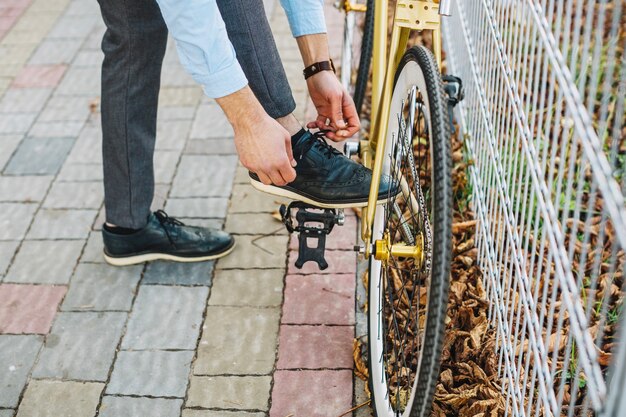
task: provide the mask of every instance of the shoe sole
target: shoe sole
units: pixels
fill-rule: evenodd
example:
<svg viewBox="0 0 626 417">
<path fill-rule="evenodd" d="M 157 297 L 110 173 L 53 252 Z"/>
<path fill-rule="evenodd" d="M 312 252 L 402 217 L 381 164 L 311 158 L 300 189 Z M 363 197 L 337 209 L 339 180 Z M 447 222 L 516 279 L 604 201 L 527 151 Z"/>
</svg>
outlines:
<svg viewBox="0 0 626 417">
<path fill-rule="evenodd" d="M 206 261 L 218 259 L 228 255 L 233 251 L 236 245 L 234 242 L 231 247 L 225 251 L 217 254 L 209 255 L 198 257 L 183 257 L 169 254 L 159 253 L 154 253 L 144 254 L 126 257 L 112 257 L 104 253 L 104 258 L 107 263 L 114 266 L 126 266 L 133 265 L 156 260 L 166 260 L 185 263 L 189 263 Z"/>
<path fill-rule="evenodd" d="M 353 208 L 364 207 L 368 205 L 368 201 L 344 203 L 324 203 L 296 193 L 289 190 L 271 185 L 266 185 L 261 182 L 250 178 L 250 182 L 253 187 L 259 191 L 293 200 L 297 200 L 317 207 L 333 209 L 334 208 Z M 377 201 L 376 204 L 384 204 L 387 200 L 386 196 Z"/>
</svg>

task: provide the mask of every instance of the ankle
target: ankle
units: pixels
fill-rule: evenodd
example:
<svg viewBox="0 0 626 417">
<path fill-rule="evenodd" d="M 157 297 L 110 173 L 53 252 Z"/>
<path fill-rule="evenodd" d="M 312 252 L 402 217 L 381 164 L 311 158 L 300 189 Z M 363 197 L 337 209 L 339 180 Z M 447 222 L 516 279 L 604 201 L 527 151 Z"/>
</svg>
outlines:
<svg viewBox="0 0 626 417">
<path fill-rule="evenodd" d="M 302 125 L 301 125 L 293 114 L 289 114 L 289 115 L 282 117 L 276 119 L 277 122 L 287 130 L 290 136 L 293 136 L 299 132 L 303 129 Z"/>
</svg>

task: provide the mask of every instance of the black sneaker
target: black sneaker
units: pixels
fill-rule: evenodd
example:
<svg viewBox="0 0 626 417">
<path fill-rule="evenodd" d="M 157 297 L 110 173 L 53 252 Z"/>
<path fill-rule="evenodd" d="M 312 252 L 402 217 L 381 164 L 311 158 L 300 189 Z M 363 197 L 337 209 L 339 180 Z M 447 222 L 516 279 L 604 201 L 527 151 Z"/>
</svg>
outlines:
<svg viewBox="0 0 626 417">
<path fill-rule="evenodd" d="M 118 234 L 107 230 L 103 227 L 104 256 L 107 263 L 117 266 L 131 265 L 161 259 L 182 262 L 193 262 L 204 261 L 219 258 L 231 252 L 235 243 L 233 238 L 225 232 L 206 228 L 187 226 L 174 218 L 170 217 L 163 211 L 159 210 L 149 216 L 147 226 L 131 234 Z"/>
<path fill-rule="evenodd" d="M 372 171 L 347 157 L 326 142 L 323 138 L 324 132 L 317 132 L 313 134 L 306 132 L 293 146 L 293 153 L 297 161 L 296 172 L 296 180 L 284 186 L 268 185 L 263 184 L 255 173 L 249 173 L 251 183 L 253 187 L 261 191 L 324 208 L 335 208 L 362 207 L 367 205 L 372 177 Z M 379 187 L 378 200 L 379 204 L 386 201 L 389 196 L 397 194 L 397 190 L 391 190 L 392 186 L 389 177 L 383 176 Z"/>
</svg>

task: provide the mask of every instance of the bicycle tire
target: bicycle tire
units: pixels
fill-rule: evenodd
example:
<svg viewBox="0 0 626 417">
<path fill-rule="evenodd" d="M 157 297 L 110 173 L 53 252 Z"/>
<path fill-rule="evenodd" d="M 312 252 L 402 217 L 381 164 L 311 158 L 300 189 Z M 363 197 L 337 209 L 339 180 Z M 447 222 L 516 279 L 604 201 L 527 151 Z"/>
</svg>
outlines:
<svg viewBox="0 0 626 417">
<path fill-rule="evenodd" d="M 418 46 L 408 49 L 396 70 L 383 172 L 393 175 L 390 167 L 394 164 L 402 169 L 392 155 L 398 154 L 394 144 L 402 142 L 400 136 L 402 124 L 398 124 L 398 135 L 393 136 L 396 113 L 404 117 L 405 105 L 403 100 L 398 110 L 399 97 L 406 96 L 406 87 L 418 88 L 422 98 L 421 104 L 415 100 L 415 105 L 424 116 L 424 128 L 427 132 L 428 144 L 424 145 L 418 128 L 418 142 L 414 141 L 412 129 L 409 141 L 403 140 L 409 145 L 411 155 L 407 159 L 418 158 L 420 173 L 408 191 L 421 195 L 421 208 L 430 207 L 429 221 L 422 221 L 421 232 L 431 232 L 431 238 L 425 243 L 427 274 L 423 279 L 421 269 L 410 272 L 410 280 L 401 283 L 403 291 L 398 298 L 393 299 L 395 282 L 384 282 L 389 279 L 390 261 L 386 264 L 369 257 L 368 343 L 370 386 L 372 405 L 376 416 L 429 417 L 435 384 L 438 378 L 447 306 L 452 245 L 451 229 L 453 202 L 451 182 L 450 129 L 447 116 L 447 108 L 441 77 L 433 55 L 428 49 Z M 406 353 L 402 346 L 395 348 L 396 339 L 391 340 L 391 355 L 385 347 L 393 335 L 403 328 L 397 326 L 396 317 L 385 327 L 387 311 L 405 295 L 409 294 L 408 288 L 412 288 L 404 331 L 414 319 L 417 324 L 418 337 L 412 338 L 397 337 L 400 341 L 419 350 L 414 367 L 411 360 L 407 371 L 406 362 L 393 361 L 394 357 L 412 358 L 411 353 Z M 411 231 L 403 228 L 415 215 L 407 219 L 403 211 L 395 221 L 390 213 L 391 197 L 385 205 L 377 207 L 373 229 L 374 239 L 380 239 L 385 233 L 391 234 L 390 221 L 399 224 L 393 236 L 402 236 Z M 421 280 L 429 282 L 424 309 L 423 337 L 419 337 L 421 292 Z M 404 395 L 407 404 L 398 404 L 402 399 L 400 381 L 391 392 L 394 376 L 398 382 L 404 378 L 404 374 L 409 374 L 407 386 L 410 392 Z M 426 173 L 430 167 L 430 179 L 421 174 L 422 158 L 413 148 L 422 149 L 430 156 L 430 165 L 424 164 Z M 418 173 L 415 167 L 408 164 L 407 172 Z M 396 206 L 411 195 L 399 199 L 393 197 Z M 418 298 L 413 319 L 412 306 L 415 301 L 415 292 Z M 427 193 L 430 197 L 429 205 L 423 204 Z M 401 367 L 401 372 L 391 375 L 391 371 Z M 410 375 L 414 374 L 413 383 Z"/>
<path fill-rule="evenodd" d="M 358 115 L 361 116 L 362 113 L 363 103 L 365 97 L 371 64 L 373 47 L 374 23 L 374 18 L 375 0 L 367 0 L 362 39 L 359 63 L 354 89 L 353 98 Z"/>
</svg>

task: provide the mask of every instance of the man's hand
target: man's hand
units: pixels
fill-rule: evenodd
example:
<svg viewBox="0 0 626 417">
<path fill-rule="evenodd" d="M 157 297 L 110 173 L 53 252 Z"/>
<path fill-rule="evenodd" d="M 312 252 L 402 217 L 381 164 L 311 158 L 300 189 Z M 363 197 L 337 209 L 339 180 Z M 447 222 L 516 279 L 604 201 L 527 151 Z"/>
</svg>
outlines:
<svg viewBox="0 0 626 417">
<path fill-rule="evenodd" d="M 248 86 L 241 90 L 230 95 L 217 99 L 218 104 L 222 107 L 233 127 L 235 136 L 235 143 L 241 163 L 249 170 L 256 173 L 265 185 L 273 184 L 281 186 L 291 182 L 296 178 L 294 167 L 296 163 L 292 155 L 291 138 L 288 132 L 265 112 Z"/>
<path fill-rule="evenodd" d="M 360 125 L 359 118 L 353 100 L 334 74 L 329 71 L 322 71 L 312 76 L 307 79 L 307 84 L 310 96 L 317 110 L 318 116 L 316 120 L 308 123 L 307 127 L 330 131 L 325 135 L 330 139 L 336 141 L 340 141 L 350 137 L 359 131 Z"/>
</svg>

